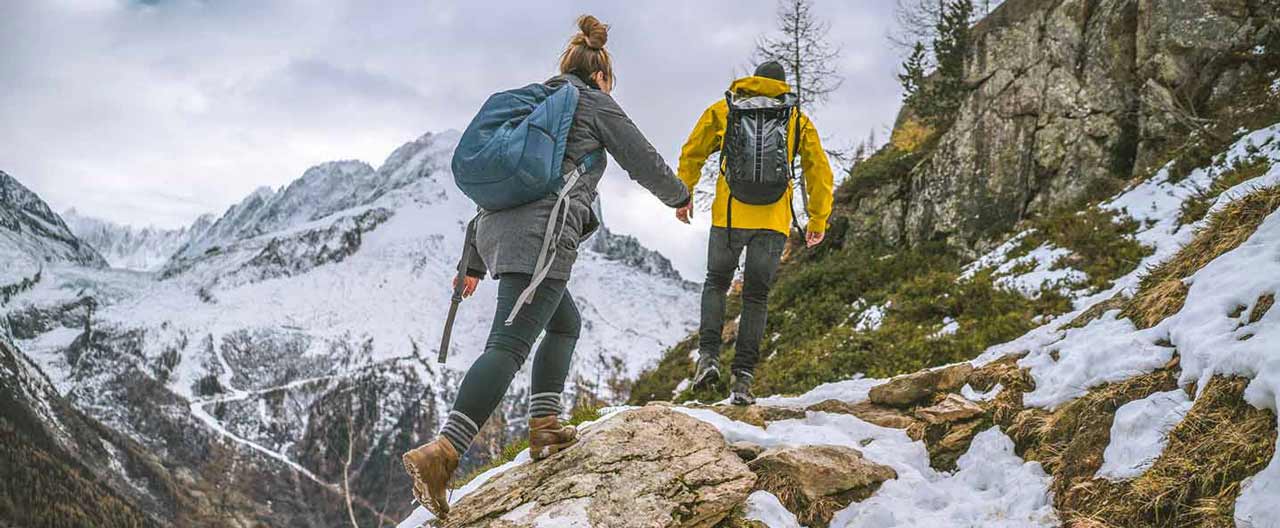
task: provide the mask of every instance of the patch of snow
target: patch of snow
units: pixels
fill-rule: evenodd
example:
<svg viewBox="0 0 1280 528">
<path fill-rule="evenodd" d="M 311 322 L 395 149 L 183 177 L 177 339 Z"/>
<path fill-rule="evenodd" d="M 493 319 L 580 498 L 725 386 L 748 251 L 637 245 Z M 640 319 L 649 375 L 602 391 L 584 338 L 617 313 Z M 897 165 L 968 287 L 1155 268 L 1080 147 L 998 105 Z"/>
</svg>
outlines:
<svg viewBox="0 0 1280 528">
<path fill-rule="evenodd" d="M 998 396 L 1003 389 L 1003 385 L 998 383 L 985 392 L 979 392 L 970 385 L 966 383 L 961 389 L 961 395 L 967 399 L 974 402 L 989 401 Z"/>
<path fill-rule="evenodd" d="M 1137 330 L 1131 320 L 1118 318 L 1119 310 L 1111 310 L 1085 327 L 1067 330 L 1062 340 L 1031 354 L 1019 361 L 1019 366 L 1029 369 L 1035 381 L 1035 389 L 1023 395 L 1025 405 L 1053 409 L 1087 393 L 1090 388 L 1109 382 L 1121 381 L 1159 368 L 1173 359 L 1174 348 L 1156 345 L 1157 341 L 1164 337 L 1165 333 L 1155 329 Z"/>
<path fill-rule="evenodd" d="M 1193 402 L 1181 388 L 1172 391 L 1156 393 L 1142 399 L 1130 402 L 1117 409 L 1110 433 L 1110 443 L 1104 452 L 1102 465 L 1097 472 L 1097 476 L 1115 480 L 1127 479 L 1139 476 L 1154 463 L 1166 445 L 1168 431 L 1182 420 L 1191 407 Z"/>
<path fill-rule="evenodd" d="M 1051 479 L 1037 462 L 1025 462 L 1015 454 L 1013 442 L 995 426 L 975 436 L 969 451 L 958 459 L 958 470 L 953 474 L 934 474 L 932 479 L 918 479 L 915 475 L 899 473 L 898 479 L 885 482 L 875 495 L 862 502 L 853 504 L 833 517 L 831 527 L 912 527 L 971 526 L 1019 528 L 1040 526 L 1049 527 L 1058 526 L 1059 522 L 1051 504 L 1049 487 Z"/>
<path fill-rule="evenodd" d="M 942 327 L 937 331 L 930 335 L 931 338 L 938 338 L 950 335 L 954 335 L 960 328 L 959 322 L 949 316 L 944 318 Z"/>
<path fill-rule="evenodd" d="M 769 528 L 802 528 L 794 514 L 785 508 L 775 495 L 767 491 L 760 490 L 750 494 L 745 503 L 744 519 L 762 522 Z"/>
<path fill-rule="evenodd" d="M 854 325 L 855 330 L 862 331 L 873 331 L 878 329 L 882 323 L 887 311 L 891 306 L 891 302 L 886 302 L 885 304 L 872 306 L 863 311 L 859 321 Z"/>
<path fill-rule="evenodd" d="M 1023 231 L 1016 234 L 989 252 L 980 257 L 964 267 L 958 280 L 966 280 L 970 279 L 979 272 L 984 269 L 993 267 L 1009 261 L 1009 254 L 1018 248 L 1022 242 L 1032 231 Z"/>
<path fill-rule="evenodd" d="M 858 403 L 866 400 L 871 388 L 886 381 L 882 379 L 865 378 L 861 373 L 851 378 L 843 381 L 827 383 L 821 385 L 800 396 L 790 397 L 774 396 L 758 398 L 758 405 L 786 407 L 807 407 L 828 400 L 837 400 L 849 403 Z"/>
<path fill-rule="evenodd" d="M 996 269 L 996 284 L 1019 292 L 1024 296 L 1031 298 L 1037 297 L 1043 287 L 1057 287 L 1065 290 L 1070 285 L 1084 282 L 1089 277 L 1083 272 L 1067 267 L 1058 267 L 1058 262 L 1072 254 L 1069 250 L 1057 247 L 1045 242 L 1024 256 L 1006 261 Z M 1031 271 L 1014 275 L 1013 271 L 1017 268 L 1029 264 L 1035 264 Z"/>
</svg>

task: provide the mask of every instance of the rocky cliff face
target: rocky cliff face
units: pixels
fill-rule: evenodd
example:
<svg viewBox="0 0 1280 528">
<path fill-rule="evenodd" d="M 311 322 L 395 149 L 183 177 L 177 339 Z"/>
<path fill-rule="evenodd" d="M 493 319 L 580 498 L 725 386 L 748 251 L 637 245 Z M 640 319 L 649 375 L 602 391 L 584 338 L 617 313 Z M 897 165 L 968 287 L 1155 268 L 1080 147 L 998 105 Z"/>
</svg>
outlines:
<svg viewBox="0 0 1280 528">
<path fill-rule="evenodd" d="M 1246 88 L 1246 79 L 1258 72 L 1258 59 L 1280 32 L 1280 8 L 1274 2 L 1182 0 L 1023 0 L 1006 2 L 975 27 L 965 77 L 972 90 L 930 154 L 904 178 L 868 192 L 856 203 L 850 225 L 860 233 L 874 233 L 888 240 L 910 243 L 939 239 L 971 256 L 989 248 L 1020 220 L 1088 199 L 1101 199 L 1167 159 L 1168 151 L 1191 129 L 1197 129 Z M 899 142 L 904 128 L 919 127 L 908 109 L 900 118 L 894 140 Z"/>
</svg>

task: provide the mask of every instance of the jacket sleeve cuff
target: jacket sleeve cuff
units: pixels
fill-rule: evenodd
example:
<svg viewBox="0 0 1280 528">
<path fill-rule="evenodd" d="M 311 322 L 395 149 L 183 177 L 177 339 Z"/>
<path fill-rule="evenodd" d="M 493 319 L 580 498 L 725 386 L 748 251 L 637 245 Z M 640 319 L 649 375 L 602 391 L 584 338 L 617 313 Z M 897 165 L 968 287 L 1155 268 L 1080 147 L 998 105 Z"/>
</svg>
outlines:
<svg viewBox="0 0 1280 528">
<path fill-rule="evenodd" d="M 806 232 L 819 233 L 825 233 L 827 227 L 827 223 L 826 219 L 818 219 L 810 218 L 806 226 Z"/>
<path fill-rule="evenodd" d="M 692 200 L 692 195 L 687 193 L 686 194 L 685 198 L 677 204 L 673 205 L 672 207 L 677 209 L 682 208 L 688 205 Z"/>
</svg>

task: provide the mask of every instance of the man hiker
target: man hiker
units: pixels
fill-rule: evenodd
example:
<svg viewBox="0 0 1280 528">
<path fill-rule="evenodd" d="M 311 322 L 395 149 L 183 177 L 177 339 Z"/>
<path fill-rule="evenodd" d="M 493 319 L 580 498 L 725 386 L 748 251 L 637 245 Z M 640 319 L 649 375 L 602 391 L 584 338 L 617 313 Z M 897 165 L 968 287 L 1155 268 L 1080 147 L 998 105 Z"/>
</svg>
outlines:
<svg viewBox="0 0 1280 528">
<path fill-rule="evenodd" d="M 741 315 L 732 367 L 732 404 L 753 405 L 751 386 L 767 316 L 767 298 L 793 224 L 792 197 L 793 159 L 800 158 L 802 193 L 807 188 L 805 242 L 811 248 L 823 240 L 832 205 L 833 175 L 813 122 L 802 114 L 786 80 L 786 72 L 779 63 L 771 61 L 760 65 L 751 76 L 733 81 L 725 98 L 711 105 L 701 116 L 683 147 L 677 175 L 691 191 L 698 184 L 704 163 L 713 152 L 721 151 L 720 168 L 713 205 L 706 278 L 702 291 L 699 351 L 694 387 L 705 387 L 719 382 L 723 324 L 726 296 L 744 249 L 745 257 Z M 691 203 L 676 210 L 677 219 L 688 224 L 693 208 Z"/>
</svg>

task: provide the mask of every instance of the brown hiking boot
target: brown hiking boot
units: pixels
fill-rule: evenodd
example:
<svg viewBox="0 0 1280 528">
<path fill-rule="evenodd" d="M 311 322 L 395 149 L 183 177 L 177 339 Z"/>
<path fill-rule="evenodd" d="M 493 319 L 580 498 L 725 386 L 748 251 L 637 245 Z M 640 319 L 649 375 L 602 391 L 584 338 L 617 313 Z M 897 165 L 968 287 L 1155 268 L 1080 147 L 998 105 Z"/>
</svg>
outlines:
<svg viewBox="0 0 1280 528">
<path fill-rule="evenodd" d="M 575 427 L 562 425 L 557 416 L 529 418 L 529 440 L 531 457 L 535 460 L 541 460 L 557 453 L 573 445 L 577 440 L 577 431 Z"/>
<path fill-rule="evenodd" d="M 459 455 L 451 443 L 443 436 L 432 442 L 418 447 L 404 454 L 402 460 L 405 469 L 413 481 L 413 493 L 418 502 L 429 510 L 438 518 L 443 518 L 449 513 L 449 505 L 447 499 L 447 486 L 459 464 Z"/>
</svg>

